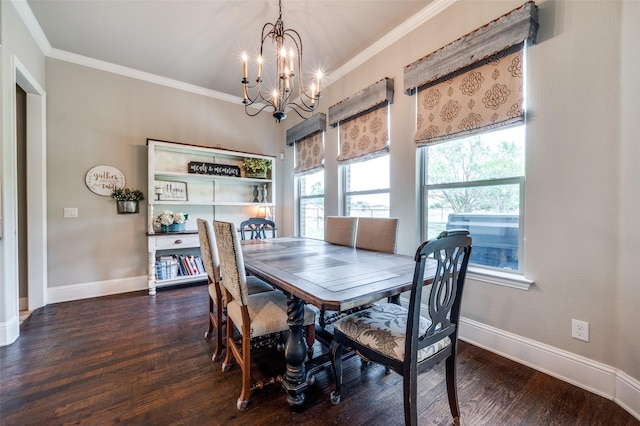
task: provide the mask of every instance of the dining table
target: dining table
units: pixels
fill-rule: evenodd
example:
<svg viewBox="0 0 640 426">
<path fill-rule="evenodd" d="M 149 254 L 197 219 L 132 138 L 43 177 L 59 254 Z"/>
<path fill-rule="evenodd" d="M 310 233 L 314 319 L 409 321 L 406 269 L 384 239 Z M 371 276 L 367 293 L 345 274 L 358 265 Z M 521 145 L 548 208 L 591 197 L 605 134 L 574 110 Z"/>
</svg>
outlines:
<svg viewBox="0 0 640 426">
<path fill-rule="evenodd" d="M 313 374 L 320 364 L 306 361 L 307 350 L 302 330 L 305 304 L 313 305 L 321 310 L 334 311 L 344 311 L 370 304 L 389 298 L 398 298 L 400 294 L 411 289 L 416 264 L 413 256 L 367 250 L 333 244 L 321 240 L 298 237 L 284 237 L 242 241 L 242 252 L 246 271 L 268 282 L 288 295 L 287 309 L 289 332 L 285 346 L 286 371 L 282 379 L 282 384 L 287 393 L 287 401 L 292 408 L 300 408 L 305 402 L 304 392 L 315 380 Z M 425 277 L 434 276 L 435 263 L 426 265 Z M 326 366 L 328 356 L 322 361 Z"/>
</svg>

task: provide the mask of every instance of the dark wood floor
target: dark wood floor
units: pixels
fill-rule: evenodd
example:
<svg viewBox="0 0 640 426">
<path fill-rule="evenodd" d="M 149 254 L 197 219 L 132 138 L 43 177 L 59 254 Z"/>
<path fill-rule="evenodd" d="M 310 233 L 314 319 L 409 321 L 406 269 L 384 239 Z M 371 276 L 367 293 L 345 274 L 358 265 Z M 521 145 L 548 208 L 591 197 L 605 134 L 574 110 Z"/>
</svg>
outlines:
<svg viewBox="0 0 640 426">
<path fill-rule="evenodd" d="M 280 386 L 271 386 L 254 393 L 248 409 L 242 413 L 235 409 L 240 387 L 240 370 L 236 367 L 226 373 L 221 372 L 220 363 L 211 362 L 212 343 L 202 337 L 206 328 L 207 290 L 205 285 L 160 291 L 155 298 L 140 292 L 50 305 L 34 312 L 21 326 L 21 335 L 15 343 L 0 349 L 0 425 L 19 425 L 79 424 L 86 425 L 136 424 L 155 425 L 403 425 L 402 385 L 400 377 L 394 374 L 386 376 L 381 366 L 362 367 L 358 357 L 345 361 L 345 390 L 342 403 L 334 407 L 329 400 L 333 382 L 330 369 L 319 373 L 315 384 L 307 393 L 307 408 L 301 413 L 292 413 Z M 463 425 L 639 425 L 639 421 L 612 402 L 524 366 L 468 344 L 460 342 L 458 379 Z M 421 425 L 450 425 L 451 421 L 445 394 L 442 366 L 419 376 L 419 420 Z M 282 372 L 282 353 L 268 351 L 257 358 L 255 376 Z"/>
</svg>

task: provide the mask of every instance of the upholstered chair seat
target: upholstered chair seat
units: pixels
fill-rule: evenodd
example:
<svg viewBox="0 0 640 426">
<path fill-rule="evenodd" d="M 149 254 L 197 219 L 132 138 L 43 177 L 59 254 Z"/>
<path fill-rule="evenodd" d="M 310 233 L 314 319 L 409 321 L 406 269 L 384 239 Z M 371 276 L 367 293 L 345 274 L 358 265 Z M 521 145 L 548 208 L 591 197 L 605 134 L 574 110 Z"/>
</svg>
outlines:
<svg viewBox="0 0 640 426">
<path fill-rule="evenodd" d="M 252 338 L 282 331 L 288 330 L 287 317 L 287 296 L 283 293 L 279 291 L 272 291 L 249 295 L 246 300 L 246 306 L 249 314 L 250 322 L 250 337 Z M 227 306 L 227 314 L 241 333 L 244 328 L 244 320 L 242 314 L 242 306 L 236 301 L 230 301 Z M 315 315 L 313 311 L 305 306 L 304 326 L 314 324 L 315 319 Z"/>
<path fill-rule="evenodd" d="M 408 309 L 394 303 L 386 303 L 374 306 L 341 319 L 333 324 L 334 330 L 338 330 L 348 338 L 375 351 L 400 361 L 405 360 L 405 350 Z M 451 344 L 450 338 L 446 337 L 424 348 L 418 350 L 417 362 L 420 362 L 438 352 Z M 419 317 L 419 335 L 424 335 L 432 322 L 424 316 Z"/>
</svg>

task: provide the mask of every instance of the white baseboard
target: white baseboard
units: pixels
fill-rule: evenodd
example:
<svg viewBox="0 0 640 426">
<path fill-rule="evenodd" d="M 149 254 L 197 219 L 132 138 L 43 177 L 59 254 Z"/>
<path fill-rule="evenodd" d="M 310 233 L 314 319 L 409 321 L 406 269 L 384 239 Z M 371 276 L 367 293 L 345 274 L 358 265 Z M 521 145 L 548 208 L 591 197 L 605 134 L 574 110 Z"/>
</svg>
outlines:
<svg viewBox="0 0 640 426">
<path fill-rule="evenodd" d="M 0 346 L 5 346 L 10 344 L 14 342 L 19 336 L 19 317 L 13 317 L 12 319 L 6 322 L 0 323 Z"/>
<path fill-rule="evenodd" d="M 640 420 L 640 381 L 615 368 L 563 350 L 492 327 L 466 318 L 461 317 L 459 335 L 460 339 L 540 371 L 606 398 L 612 400 L 636 418 Z"/>
<path fill-rule="evenodd" d="M 48 304 L 96 297 L 142 290 L 148 290 L 148 276 L 140 276 L 122 279 L 93 282 L 78 284 L 53 287 L 48 288 Z"/>
</svg>

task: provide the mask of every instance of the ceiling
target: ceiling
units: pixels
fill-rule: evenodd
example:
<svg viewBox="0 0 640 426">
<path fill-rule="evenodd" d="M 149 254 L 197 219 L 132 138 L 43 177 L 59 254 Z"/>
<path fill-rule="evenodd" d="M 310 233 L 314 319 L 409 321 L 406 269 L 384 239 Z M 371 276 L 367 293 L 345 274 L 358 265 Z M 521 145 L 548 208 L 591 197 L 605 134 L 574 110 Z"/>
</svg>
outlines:
<svg viewBox="0 0 640 426">
<path fill-rule="evenodd" d="M 158 81 L 171 85 L 182 85 L 188 89 L 204 91 L 215 97 L 236 101 L 242 96 L 242 68 L 241 55 L 244 50 L 253 58 L 259 50 L 262 27 L 267 22 L 274 23 L 278 16 L 278 2 L 273 0 L 28 0 L 21 16 L 33 14 L 28 24 L 47 56 Z M 284 0 L 282 14 L 285 28 L 292 28 L 299 32 L 303 43 L 303 74 L 310 76 L 320 69 L 325 76 L 324 85 L 329 84 L 450 4 L 455 0 Z M 255 76 L 256 67 L 249 65 L 249 77 Z"/>
</svg>

